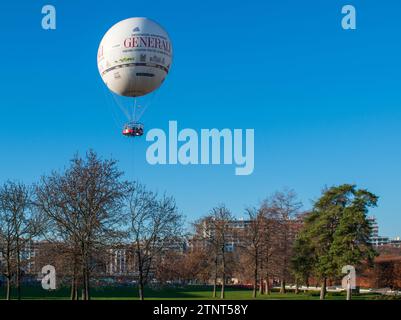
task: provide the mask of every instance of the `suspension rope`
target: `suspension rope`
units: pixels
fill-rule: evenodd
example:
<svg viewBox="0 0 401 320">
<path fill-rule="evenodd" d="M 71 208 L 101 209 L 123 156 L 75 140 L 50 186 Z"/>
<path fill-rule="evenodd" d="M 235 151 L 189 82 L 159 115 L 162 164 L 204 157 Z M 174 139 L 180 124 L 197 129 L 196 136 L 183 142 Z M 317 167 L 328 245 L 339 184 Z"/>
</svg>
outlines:
<svg viewBox="0 0 401 320">
<path fill-rule="evenodd" d="M 113 93 L 105 86 L 103 86 L 103 90 L 102 90 L 106 103 L 108 109 L 110 109 L 111 114 L 116 128 L 120 129 L 121 123 L 121 116 L 120 114 L 116 112 L 115 104 L 116 104 L 113 100 Z"/>
<path fill-rule="evenodd" d="M 123 105 L 119 102 L 117 96 L 116 98 L 116 94 L 112 93 L 111 94 L 115 103 L 124 114 L 128 120 L 130 119 L 130 115 L 129 113 Z"/>
<path fill-rule="evenodd" d="M 137 105 L 137 98 L 135 97 L 132 99 L 134 100 L 133 115 L 133 121 L 135 122 L 137 121 L 136 117 Z"/>
<path fill-rule="evenodd" d="M 147 109 L 152 103 L 153 105 L 154 99 L 155 101 L 157 97 L 159 92 L 158 90 L 153 91 L 155 92 L 150 93 L 151 96 L 149 100 L 142 109 L 140 113 L 137 118 L 137 121 L 139 121 Z"/>
</svg>

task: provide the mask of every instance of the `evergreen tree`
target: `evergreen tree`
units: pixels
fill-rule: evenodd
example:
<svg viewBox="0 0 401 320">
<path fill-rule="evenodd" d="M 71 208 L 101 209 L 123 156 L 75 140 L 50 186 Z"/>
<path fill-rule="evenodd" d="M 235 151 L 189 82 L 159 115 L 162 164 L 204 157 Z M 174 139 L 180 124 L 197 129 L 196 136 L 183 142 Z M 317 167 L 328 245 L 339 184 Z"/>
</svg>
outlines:
<svg viewBox="0 0 401 320">
<path fill-rule="evenodd" d="M 296 246 L 297 256 L 293 259 L 294 271 L 303 275 L 303 269 L 300 263 L 305 263 L 305 267 L 312 266 L 313 275 L 321 280 L 321 291 L 320 298 L 325 299 L 327 279 L 334 279 L 340 276 L 342 266 L 348 264 L 358 266 L 364 261 L 372 261 L 375 255 L 375 251 L 369 241 L 371 230 L 367 217 L 368 209 L 377 205 L 378 197 L 364 189 L 356 189 L 356 185 L 344 184 L 339 186 L 332 187 L 324 191 L 322 196 L 315 203 L 312 211 L 305 220 L 305 225 L 297 240 Z"/>
</svg>

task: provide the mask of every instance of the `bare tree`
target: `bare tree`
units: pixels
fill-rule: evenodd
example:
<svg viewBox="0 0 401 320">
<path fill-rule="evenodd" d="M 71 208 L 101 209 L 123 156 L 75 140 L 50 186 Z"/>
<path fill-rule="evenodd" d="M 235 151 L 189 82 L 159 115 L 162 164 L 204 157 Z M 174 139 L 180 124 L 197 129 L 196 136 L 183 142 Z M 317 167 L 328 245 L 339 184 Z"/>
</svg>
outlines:
<svg viewBox="0 0 401 320">
<path fill-rule="evenodd" d="M 82 288 L 82 299 L 86 300 L 90 299 L 90 279 L 94 264 L 96 253 L 111 245 L 115 239 L 121 236 L 119 229 L 122 221 L 121 216 L 121 211 L 126 190 L 126 184 L 120 180 L 122 173 L 117 169 L 115 160 L 102 160 L 92 151 L 88 151 L 85 160 L 76 155 L 72 160 L 70 167 L 63 173 L 54 172 L 49 176 L 42 178 L 36 189 L 36 207 L 47 216 L 51 227 L 48 235 L 55 241 L 62 241 L 66 243 L 72 256 L 73 272 L 72 297 L 77 298 L 73 291 L 76 291 L 78 270 L 80 268 Z"/>
<path fill-rule="evenodd" d="M 157 194 L 146 189 L 146 187 L 136 182 L 132 183 L 128 198 L 128 204 L 127 221 L 129 221 L 128 233 L 130 241 L 134 246 L 136 261 L 135 265 L 138 276 L 139 288 L 139 298 L 144 301 L 144 285 L 148 282 L 152 269 L 158 257 L 166 250 L 174 239 L 179 239 L 182 232 L 183 219 L 182 215 L 178 212 L 174 198 L 164 195 L 159 198 Z"/>
<path fill-rule="evenodd" d="M 210 273 L 208 260 L 210 255 L 208 251 L 202 246 L 197 246 L 192 246 L 192 247 L 184 253 L 182 268 L 183 275 L 182 276 L 186 283 L 195 281 L 196 282 L 204 284 L 209 280 L 211 275 Z"/>
<path fill-rule="evenodd" d="M 221 275 L 221 287 L 220 298 L 225 299 L 225 286 L 227 279 L 228 263 L 228 258 L 227 249 L 230 244 L 233 244 L 234 238 L 233 229 L 231 223 L 233 219 L 231 212 L 227 209 L 225 205 L 220 205 L 215 207 L 214 207 L 206 217 L 196 222 L 195 226 L 197 230 L 197 236 L 204 241 L 206 246 L 211 251 L 210 264 L 214 271 L 213 274 L 213 297 L 216 297 L 217 286 L 219 274 Z"/>
<path fill-rule="evenodd" d="M 172 249 L 167 249 L 165 253 L 156 257 L 155 266 L 155 278 L 159 283 L 163 284 L 170 283 L 175 284 L 179 283 L 180 284 L 185 283 L 187 276 L 186 277 L 187 270 L 185 264 L 185 256 L 184 252 L 177 250 Z"/>
<path fill-rule="evenodd" d="M 12 214 L 9 210 L 4 210 L 6 209 L 3 204 L 3 194 L 4 190 L 1 190 L 0 209 L 0 247 L 2 260 L 1 261 L 1 270 L 6 280 L 6 300 L 10 300 L 11 284 L 12 276 L 15 263 L 14 259 L 16 250 L 15 245 L 15 233 Z"/>
<path fill-rule="evenodd" d="M 260 293 L 270 294 L 271 289 L 270 286 L 270 277 L 273 272 L 274 268 L 274 262 L 273 257 L 277 249 L 277 233 L 280 231 L 277 227 L 277 221 L 276 217 L 275 212 L 270 210 L 266 207 L 266 202 L 259 209 L 263 218 L 262 219 L 262 223 L 260 226 L 262 235 L 261 258 L 260 272 L 262 273 L 260 287 Z"/>
<path fill-rule="evenodd" d="M 249 218 L 248 223 L 244 227 L 240 235 L 241 240 L 240 249 L 241 247 L 241 252 L 245 257 L 245 261 L 248 261 L 252 267 L 253 273 L 253 298 L 256 298 L 258 285 L 260 281 L 260 276 L 259 271 L 261 267 L 264 249 L 264 236 L 266 220 L 263 213 L 263 210 L 255 208 L 248 208 L 246 211 Z"/>
<path fill-rule="evenodd" d="M 210 272 L 208 272 L 209 277 L 213 279 L 213 288 L 212 297 L 216 299 L 217 293 L 217 288 L 219 272 L 219 257 L 221 253 L 217 235 L 214 229 L 213 221 L 213 217 L 209 215 L 205 217 L 200 219 L 194 223 L 195 232 L 194 239 L 194 243 L 198 243 L 198 251 L 200 247 L 200 249 L 209 253 L 205 261 L 209 267 Z"/>
<path fill-rule="evenodd" d="M 274 235 L 275 242 L 273 250 L 274 252 L 271 258 L 272 261 L 276 267 L 275 273 L 276 273 L 280 280 L 280 292 L 285 293 L 286 282 L 291 275 L 290 269 L 293 244 L 295 240 L 296 232 L 295 234 L 296 221 L 294 218 L 299 214 L 299 210 L 302 206 L 302 203 L 298 201 L 296 193 L 292 190 L 285 189 L 282 191 L 278 191 L 264 201 L 263 205 L 263 209 L 270 220 L 274 222 L 276 231 Z"/>
<path fill-rule="evenodd" d="M 26 245 L 38 233 L 39 221 L 32 210 L 31 188 L 21 183 L 7 181 L 0 189 L 0 251 L 5 261 L 4 274 L 7 280 L 6 299 L 10 299 L 10 292 L 12 276 L 15 275 L 15 283 L 17 294 L 17 299 L 21 299 L 21 278 L 23 263 L 27 262 L 22 260 L 22 254 Z"/>
<path fill-rule="evenodd" d="M 38 244 L 37 242 L 38 248 L 34 258 L 35 272 L 41 273 L 41 266 L 50 265 L 54 266 L 57 272 L 57 286 L 71 283 L 70 297 L 72 301 L 78 299 L 78 289 L 79 285 L 78 270 L 79 264 L 76 260 L 79 256 L 79 254 L 73 251 L 68 242 L 60 241 L 58 242 L 52 239 L 53 241 L 42 240 Z"/>
</svg>

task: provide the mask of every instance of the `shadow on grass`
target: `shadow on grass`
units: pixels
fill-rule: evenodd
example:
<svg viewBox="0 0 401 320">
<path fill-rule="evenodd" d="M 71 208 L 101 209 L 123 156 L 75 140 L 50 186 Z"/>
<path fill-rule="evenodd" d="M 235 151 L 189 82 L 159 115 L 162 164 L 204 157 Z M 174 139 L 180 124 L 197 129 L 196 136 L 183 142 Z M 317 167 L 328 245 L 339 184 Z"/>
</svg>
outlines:
<svg viewBox="0 0 401 320">
<path fill-rule="evenodd" d="M 145 299 L 164 299 L 187 300 L 212 300 L 212 286 L 192 285 L 191 286 L 179 287 L 168 286 L 157 288 L 145 287 Z M 121 285 L 119 286 L 109 286 L 95 287 L 91 288 L 91 298 L 95 300 L 135 300 L 139 298 L 138 289 L 136 286 Z M 70 297 L 70 287 L 62 287 L 52 291 L 45 291 L 39 285 L 31 286 L 24 286 L 21 291 L 22 293 L 22 299 L 31 299 L 35 300 L 39 299 L 54 300 L 68 300 Z M 268 295 L 262 295 L 257 297 L 257 299 L 270 300 L 318 300 L 319 296 L 318 292 L 312 292 L 297 294 L 290 292 L 286 294 L 275 293 Z M 235 300 L 248 300 L 252 299 L 252 291 L 248 289 L 226 286 L 226 299 Z M 337 293 L 333 294 L 329 293 L 327 297 L 328 300 L 345 300 L 345 293 Z M 366 294 L 356 295 L 353 298 L 357 300 L 375 299 L 379 298 L 378 295 Z M 12 297 L 16 297 L 15 288 L 12 292 Z M 219 297 L 220 291 L 220 286 L 216 295 Z M 5 292 L 5 288 L 0 286 L 1 291 Z M 3 294 L 3 298 L 6 296 Z"/>
<path fill-rule="evenodd" d="M 185 287 L 162 287 L 158 289 L 147 287 L 145 289 L 145 298 L 154 299 L 210 299 L 212 296 L 212 288 L 209 286 L 187 286 Z M 94 299 L 139 299 L 138 287 L 134 286 L 123 286 L 109 286 L 95 287 L 91 288 L 91 297 Z M 21 288 L 22 299 L 70 299 L 70 287 L 61 287 L 52 291 L 43 290 L 40 285 L 33 285 L 31 286 L 25 286 Z M 227 294 L 239 291 L 239 289 L 227 287 L 226 290 Z M 11 291 L 12 298 L 15 298 L 17 293 L 14 287 Z M 3 291 L 3 300 L 5 296 L 5 288 L 0 286 L 1 291 Z M 247 293 L 248 290 L 243 290 Z"/>
</svg>

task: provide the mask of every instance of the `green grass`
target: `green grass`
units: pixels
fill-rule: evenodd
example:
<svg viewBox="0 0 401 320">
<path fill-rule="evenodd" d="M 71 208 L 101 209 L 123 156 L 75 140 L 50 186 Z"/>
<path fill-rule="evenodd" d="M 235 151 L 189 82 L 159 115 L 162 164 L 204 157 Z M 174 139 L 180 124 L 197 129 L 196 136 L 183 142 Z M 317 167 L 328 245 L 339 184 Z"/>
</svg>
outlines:
<svg viewBox="0 0 401 320">
<path fill-rule="evenodd" d="M 211 286 L 187 286 L 182 288 L 174 287 L 166 287 L 158 289 L 145 288 L 145 298 L 156 300 L 160 299 L 179 300 L 212 300 Z M 95 300 L 133 300 L 138 299 L 138 291 L 136 287 L 132 286 L 106 286 L 91 289 L 91 297 Z M 22 299 L 35 299 L 58 300 L 69 299 L 70 292 L 68 287 L 63 287 L 53 291 L 46 291 L 38 286 L 28 286 L 22 288 Z M 292 292 L 285 294 L 274 292 L 270 295 L 262 295 L 257 297 L 257 299 L 268 300 L 319 300 L 319 292 L 312 292 L 296 294 Z M 226 299 L 235 300 L 243 300 L 252 299 L 252 291 L 247 289 L 243 289 L 232 287 L 226 287 Z M 377 294 L 355 294 L 352 299 L 359 300 L 377 299 L 381 296 Z M 345 300 L 345 293 L 328 293 L 327 300 Z M 0 287 L 0 290 L 4 292 L 4 287 Z M 16 296 L 13 290 L 11 295 Z"/>
</svg>

